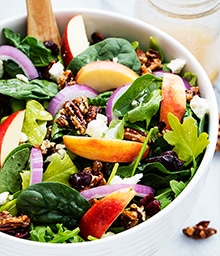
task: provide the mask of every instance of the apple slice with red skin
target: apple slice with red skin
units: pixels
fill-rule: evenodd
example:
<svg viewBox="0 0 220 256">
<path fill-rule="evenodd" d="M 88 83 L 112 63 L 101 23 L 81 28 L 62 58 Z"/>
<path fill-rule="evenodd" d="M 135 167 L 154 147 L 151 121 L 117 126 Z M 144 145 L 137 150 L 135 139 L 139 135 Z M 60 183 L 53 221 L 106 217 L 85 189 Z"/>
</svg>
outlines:
<svg viewBox="0 0 220 256">
<path fill-rule="evenodd" d="M 86 240 L 88 240 L 88 236 L 90 235 L 97 238 L 101 238 L 102 236 L 108 229 L 125 208 L 135 195 L 136 193 L 133 188 L 124 188 L 111 193 L 106 196 L 95 203 L 83 216 L 79 223 L 80 235 Z"/>
<path fill-rule="evenodd" d="M 16 112 L 15 112 L 8 116 L 0 125 L 0 167 L 2 167 L 4 161 L 8 154 L 15 148 L 19 145 L 19 141 L 21 136 L 21 132 L 24 119 L 25 110 L 21 110 Z"/>
<path fill-rule="evenodd" d="M 139 77 L 139 75 L 130 68 L 122 64 L 116 62 L 110 61 L 94 61 L 96 62 L 91 62 L 82 67 L 78 72 L 76 78 L 76 82 L 80 84 L 85 84 L 99 92 L 102 92 L 114 89 L 126 84 L 133 82 L 135 79 Z"/>
<path fill-rule="evenodd" d="M 144 143 L 131 141 L 115 139 L 99 138 L 65 135 L 63 137 L 63 141 L 67 149 L 68 149 L 75 154 L 88 159 L 94 160 L 98 160 L 104 162 L 110 162 L 114 163 L 118 162 L 132 162 L 138 155 Z M 143 157 L 147 156 L 149 152 L 149 147 L 145 153 Z"/>
<path fill-rule="evenodd" d="M 63 61 L 65 66 L 69 66 L 68 65 L 74 57 L 88 48 L 89 44 L 89 42 L 87 36 L 83 19 L 81 15 L 76 15 L 68 22 L 64 30 L 64 32 L 62 36 L 61 51 Z"/>
<path fill-rule="evenodd" d="M 163 77 L 162 88 L 162 99 L 160 109 L 160 121 L 164 122 L 166 125 L 164 129 L 166 129 L 171 130 L 170 126 L 168 122 L 168 113 L 171 113 L 175 115 L 179 120 L 181 123 L 184 114 L 186 110 L 186 94 L 185 90 L 186 90 L 183 82 L 180 76 L 170 73 L 164 73 Z"/>
</svg>

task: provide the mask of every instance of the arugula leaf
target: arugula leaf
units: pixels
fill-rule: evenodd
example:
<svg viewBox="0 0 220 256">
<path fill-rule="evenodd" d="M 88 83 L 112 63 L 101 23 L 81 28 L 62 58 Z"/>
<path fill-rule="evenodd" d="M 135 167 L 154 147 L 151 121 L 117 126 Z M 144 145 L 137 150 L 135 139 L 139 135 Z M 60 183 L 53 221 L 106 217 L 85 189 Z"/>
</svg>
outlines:
<svg viewBox="0 0 220 256">
<path fill-rule="evenodd" d="M 102 137 L 106 138 L 121 139 L 121 141 L 124 137 L 124 126 L 125 122 L 124 121 L 124 117 L 122 120 L 116 119 L 112 120 L 109 126 L 109 128 L 105 133 L 104 131 L 104 136 Z"/>
<path fill-rule="evenodd" d="M 78 235 L 80 231 L 78 227 L 73 230 L 68 230 L 65 226 L 64 228 L 63 224 L 58 223 L 57 225 L 56 223 L 56 228 L 52 228 L 48 226 L 34 226 L 32 223 L 30 234 L 33 241 L 45 242 L 54 243 L 79 242 L 83 242 L 84 240 L 79 236 Z"/>
<path fill-rule="evenodd" d="M 183 191 L 186 186 L 184 182 L 180 181 L 179 182 L 175 180 L 171 180 L 170 182 L 170 186 L 175 195 L 176 198 L 182 191 Z"/>
<path fill-rule="evenodd" d="M 24 121 L 22 131 L 27 135 L 29 143 L 33 145 L 41 145 L 45 137 L 47 132 L 47 128 L 46 126 L 48 121 L 52 120 L 52 117 L 50 113 L 46 111 L 40 103 L 34 100 L 29 100 L 26 105 L 26 109 Z"/>
<path fill-rule="evenodd" d="M 58 153 L 53 155 L 51 163 L 48 166 L 46 170 L 43 175 L 43 181 L 56 181 L 69 185 L 68 178 L 69 180 L 70 175 L 77 172 L 77 168 L 76 167 L 71 160 L 71 159 L 66 152 L 63 158 L 58 154 Z"/>
<path fill-rule="evenodd" d="M 203 151 L 207 146 L 209 144 L 208 135 L 206 132 L 202 132 L 198 137 L 198 126 L 197 126 L 194 118 L 190 116 L 185 118 L 182 124 L 179 121 L 177 117 L 170 113 L 168 115 L 168 121 L 173 131 L 169 131 L 164 134 L 164 139 L 170 144 L 174 146 L 174 152 L 176 152 L 178 156 L 181 160 L 185 161 L 185 165 L 189 164 L 192 160 L 194 164 L 195 167 L 196 163 L 195 160 Z"/>
<path fill-rule="evenodd" d="M 99 60 L 108 60 L 113 61 L 114 58 L 117 58 L 117 62 L 129 67 L 130 68 L 134 70 L 135 72 L 140 73 L 140 68 L 141 64 L 134 49 L 133 48 L 130 42 L 124 39 L 120 38 L 108 38 L 106 39 L 93 45 L 89 46 L 86 50 L 74 57 L 67 68 L 68 69 L 70 69 L 75 75 L 79 70 L 80 68 L 91 62 L 93 62 Z"/>
</svg>

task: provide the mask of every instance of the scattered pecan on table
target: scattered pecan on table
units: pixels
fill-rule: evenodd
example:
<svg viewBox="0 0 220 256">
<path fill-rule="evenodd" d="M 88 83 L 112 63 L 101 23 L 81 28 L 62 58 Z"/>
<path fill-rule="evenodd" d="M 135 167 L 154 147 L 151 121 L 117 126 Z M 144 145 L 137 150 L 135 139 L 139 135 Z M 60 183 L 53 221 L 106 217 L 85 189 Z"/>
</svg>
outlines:
<svg viewBox="0 0 220 256">
<path fill-rule="evenodd" d="M 192 227 L 187 227 L 182 230 L 185 235 L 191 238 L 196 239 L 204 239 L 209 237 L 217 233 L 217 230 L 213 228 L 208 227 L 210 222 L 211 221 L 202 221 Z"/>
<path fill-rule="evenodd" d="M 219 121 L 218 132 L 218 136 L 216 146 L 216 151 L 220 151 L 220 112 L 219 114 Z"/>
</svg>

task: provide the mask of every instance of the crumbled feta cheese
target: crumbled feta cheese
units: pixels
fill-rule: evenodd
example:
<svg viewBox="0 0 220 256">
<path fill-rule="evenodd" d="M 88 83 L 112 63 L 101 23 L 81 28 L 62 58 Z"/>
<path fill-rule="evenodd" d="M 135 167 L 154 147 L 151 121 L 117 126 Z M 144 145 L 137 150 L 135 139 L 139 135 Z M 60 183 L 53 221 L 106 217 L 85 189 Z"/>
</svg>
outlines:
<svg viewBox="0 0 220 256">
<path fill-rule="evenodd" d="M 3 65 L 3 61 L 1 59 L 0 62 L 0 78 L 2 78 L 4 71 Z"/>
<path fill-rule="evenodd" d="M 9 193 L 10 192 L 2 192 L 4 193 L 0 193 L 0 205 L 2 205 L 6 203 Z"/>
<path fill-rule="evenodd" d="M 199 119 L 203 118 L 203 116 L 207 113 L 209 113 L 209 105 L 207 100 L 198 96 L 199 95 L 197 95 L 193 97 L 190 102 L 190 106 L 192 110 Z"/>
<path fill-rule="evenodd" d="M 110 231 L 109 231 L 105 233 L 104 233 L 101 238 L 104 238 L 115 235 L 116 234 Z"/>
<path fill-rule="evenodd" d="M 50 78 L 56 82 L 58 82 L 59 77 L 61 76 L 64 71 L 64 67 L 60 61 L 57 61 L 59 62 L 53 64 L 51 68 L 49 70 Z"/>
<path fill-rule="evenodd" d="M 143 174 L 141 173 L 128 178 L 125 178 L 123 179 L 116 175 L 113 178 L 110 183 L 111 184 L 136 184 L 140 181 L 143 176 Z"/>
<path fill-rule="evenodd" d="M 112 61 L 117 63 L 118 61 L 118 57 L 114 57 L 113 59 L 114 60 Z"/>
<path fill-rule="evenodd" d="M 184 67 L 186 63 L 186 60 L 178 58 L 175 59 L 170 61 L 171 62 L 167 64 L 167 67 L 170 68 L 173 73 L 177 74 L 181 72 L 181 71 Z"/>
<path fill-rule="evenodd" d="M 21 133 L 19 141 L 21 143 L 27 142 L 28 138 L 26 134 L 22 132 Z"/>
<path fill-rule="evenodd" d="M 30 82 L 29 81 L 27 77 L 25 75 L 21 74 L 17 74 L 16 77 L 18 79 L 26 83 Z"/>
<path fill-rule="evenodd" d="M 86 134 L 87 134 L 92 137 L 100 138 L 102 137 L 104 132 L 108 130 L 107 122 L 107 118 L 106 116 L 101 114 L 97 114 L 97 118 L 89 122 L 86 130 Z"/>
</svg>

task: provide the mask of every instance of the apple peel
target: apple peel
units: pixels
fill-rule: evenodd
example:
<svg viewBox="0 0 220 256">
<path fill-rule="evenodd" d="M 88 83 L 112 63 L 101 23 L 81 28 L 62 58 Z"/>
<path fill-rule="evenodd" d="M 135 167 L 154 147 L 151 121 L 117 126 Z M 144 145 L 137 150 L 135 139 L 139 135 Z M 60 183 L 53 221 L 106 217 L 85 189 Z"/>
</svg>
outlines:
<svg viewBox="0 0 220 256">
<path fill-rule="evenodd" d="M 135 195 L 136 193 L 133 188 L 123 188 L 113 192 L 109 194 L 95 203 L 83 216 L 79 223 L 80 235 L 87 241 L 89 235 L 97 238 L 101 238 L 102 236 L 108 229 L 125 208 Z"/>
<path fill-rule="evenodd" d="M 165 129 L 170 130 L 171 128 L 168 121 L 168 114 L 171 113 L 173 114 L 181 121 L 186 110 L 186 97 L 185 86 L 181 77 L 175 74 L 169 73 L 164 73 L 163 77 L 162 88 L 162 96 L 163 98 L 161 102 L 160 111 L 160 121 L 165 123 L 166 124 Z"/>
<path fill-rule="evenodd" d="M 0 167 L 2 166 L 5 159 L 10 152 L 19 145 L 19 141 L 21 136 L 21 131 L 22 129 L 25 112 L 25 110 L 21 110 L 11 114 L 11 115 L 6 118 L 0 126 Z"/>
<path fill-rule="evenodd" d="M 144 143 L 139 142 L 123 140 L 115 139 L 99 138 L 79 136 L 64 135 L 63 138 L 64 145 L 73 153 L 82 157 L 92 160 L 98 160 L 104 162 L 110 162 L 114 163 L 125 162 L 131 162 L 136 159 Z M 145 153 L 143 157 L 146 157 L 149 151 L 149 147 Z"/>
</svg>

